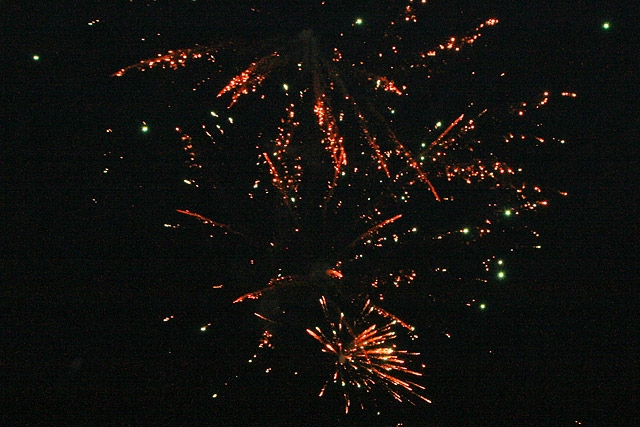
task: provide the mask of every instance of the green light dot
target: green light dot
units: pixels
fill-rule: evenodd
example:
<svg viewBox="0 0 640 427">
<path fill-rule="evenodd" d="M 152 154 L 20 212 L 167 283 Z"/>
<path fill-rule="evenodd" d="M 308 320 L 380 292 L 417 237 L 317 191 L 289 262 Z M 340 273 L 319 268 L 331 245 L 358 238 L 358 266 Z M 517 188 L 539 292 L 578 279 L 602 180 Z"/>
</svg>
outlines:
<svg viewBox="0 0 640 427">
<path fill-rule="evenodd" d="M 34 61 L 38 61 L 40 60 L 40 56 L 38 55 L 33 55 L 32 58 Z"/>
<path fill-rule="evenodd" d="M 363 23 L 363 22 L 362 18 L 358 18 L 354 21 L 355 25 L 362 25 Z"/>
<path fill-rule="evenodd" d="M 498 272 L 497 276 L 500 280 L 501 279 L 505 278 L 506 274 L 505 276 L 505 272 L 501 271 L 499 272 Z"/>
<path fill-rule="evenodd" d="M 442 122 L 440 121 L 438 121 L 435 126 L 437 128 L 443 127 L 442 126 Z"/>
<path fill-rule="evenodd" d="M 141 131 L 144 133 L 148 132 L 149 129 L 148 126 L 144 125 L 141 127 Z"/>
<path fill-rule="evenodd" d="M 485 310 L 486 309 L 486 305 L 483 303 L 484 304 L 480 304 L 479 307 L 481 310 Z"/>
<path fill-rule="evenodd" d="M 611 29 L 610 28 L 610 24 L 609 22 L 605 22 L 602 24 L 602 28 L 605 30 Z"/>
<path fill-rule="evenodd" d="M 465 234 L 468 234 L 470 230 L 468 229 L 470 228 L 465 228 L 461 231 Z"/>
<path fill-rule="evenodd" d="M 510 209 L 506 209 L 504 212 L 504 215 L 507 216 L 507 217 L 512 215 L 512 211 Z"/>
</svg>

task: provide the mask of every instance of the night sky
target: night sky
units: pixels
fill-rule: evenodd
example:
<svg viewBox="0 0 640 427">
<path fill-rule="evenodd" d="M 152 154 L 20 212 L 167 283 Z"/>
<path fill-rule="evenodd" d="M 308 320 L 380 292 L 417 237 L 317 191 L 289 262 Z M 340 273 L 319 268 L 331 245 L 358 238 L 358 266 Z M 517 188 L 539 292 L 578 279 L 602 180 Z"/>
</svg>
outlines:
<svg viewBox="0 0 640 427">
<path fill-rule="evenodd" d="M 7 426 L 96 425 L 272 426 L 283 425 L 478 426 L 631 426 L 640 418 L 640 309 L 638 243 L 638 35 L 639 8 L 601 1 L 502 1 L 494 2 L 326 1 L 137 1 L 88 1 L 2 2 L 0 9 L 3 52 L 1 175 L 0 422 Z M 347 66 L 340 75 L 364 113 L 393 102 L 398 111 L 371 114 L 371 131 L 385 134 L 388 124 L 412 153 L 420 153 L 420 143 L 433 141 L 463 112 L 467 120 L 479 114 L 475 156 L 499 154 L 487 145 L 511 132 L 529 135 L 526 143 L 511 142 L 501 153 L 526 171 L 527 192 L 536 184 L 548 205 L 528 210 L 488 184 L 466 185 L 429 175 L 443 197 L 456 194 L 455 201 L 436 202 L 425 181 L 409 185 L 354 172 L 339 178 L 333 201 L 345 201 L 338 214 L 320 215 L 316 205 L 329 195 L 323 176 L 334 167 L 318 142 L 296 146 L 304 169 L 300 193 L 279 200 L 260 146 L 275 136 L 289 98 L 300 104 L 298 135 L 307 142 L 327 137 L 314 122 L 310 73 L 296 72 L 295 61 L 316 47 L 329 63 L 337 44 L 345 58 L 372 75 L 391 74 L 395 82 L 407 82 L 406 97 L 369 90 Z M 359 287 L 387 267 L 417 275 L 396 288 L 380 286 L 381 306 L 416 327 L 411 334 L 398 335 L 398 346 L 421 354 L 411 359 L 425 367 L 417 380 L 431 404 L 398 402 L 377 385 L 368 393 L 353 391 L 353 404 L 346 415 L 339 387 L 331 382 L 324 397 L 317 394 L 332 374 L 333 360 L 304 328 L 327 327 L 316 298 L 321 293 L 343 302 L 378 296 L 378 289 Z M 404 215 L 379 233 L 399 237 L 400 243 L 364 250 L 366 262 L 344 263 L 344 280 L 323 274 L 374 222 L 360 222 L 370 194 L 382 200 L 382 211 Z M 285 46 L 287 63 L 229 109 L 232 94 L 216 95 L 233 77 L 270 52 L 270 46 Z M 341 125 L 350 167 L 369 172 L 375 160 L 362 136 L 361 126 L 337 86 L 332 93 L 335 110 L 346 111 Z M 215 62 L 197 59 L 178 69 L 131 70 L 116 78 L 117 71 L 173 49 L 220 45 Z M 303 277 L 306 284 L 236 305 L 233 299 L 265 287 L 275 271 Z M 478 32 L 474 29 L 493 17 L 500 22 L 482 29 L 478 41 L 422 58 L 416 54 Z M 248 233 L 258 243 L 242 243 L 243 237 L 176 211 L 189 210 Z M 410 4 L 418 22 L 392 24 Z M 274 333 L 273 349 L 257 347 L 263 329 Z M 390 156 L 389 165 L 415 174 L 399 157 Z M 288 203 L 294 204 L 299 223 L 288 218 Z M 405 202 L 394 197 L 409 188 L 413 198 Z M 489 236 L 479 236 L 490 214 Z M 273 241 L 275 249 L 262 251 L 262 243 Z M 303 237 L 290 240 L 295 226 Z"/>
</svg>

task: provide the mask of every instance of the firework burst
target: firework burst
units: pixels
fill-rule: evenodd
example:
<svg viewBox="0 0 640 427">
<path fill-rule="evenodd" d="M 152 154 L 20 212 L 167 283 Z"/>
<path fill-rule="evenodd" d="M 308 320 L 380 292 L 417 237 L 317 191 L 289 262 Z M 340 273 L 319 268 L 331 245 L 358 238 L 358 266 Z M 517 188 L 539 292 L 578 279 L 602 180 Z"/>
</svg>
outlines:
<svg viewBox="0 0 640 427">
<path fill-rule="evenodd" d="M 409 147 L 396 133 L 396 104 L 409 94 L 407 86 L 397 82 L 398 68 L 420 68 L 437 51 L 459 51 L 464 45 L 471 45 L 481 36 L 481 30 L 496 23 L 497 19 L 489 19 L 473 32 L 460 38 L 453 37 L 433 50 L 402 52 L 408 65 L 400 67 L 389 66 L 388 56 L 396 59 L 401 55 L 394 45 L 389 52 L 378 49 L 370 50 L 368 40 L 352 28 L 332 41 L 323 43 L 318 31 L 308 27 L 287 40 L 253 42 L 249 47 L 240 42 L 216 44 L 169 51 L 124 68 L 113 74 L 120 77 L 131 71 L 143 71 L 158 68 L 178 69 L 195 60 L 207 60 L 219 68 L 196 84 L 196 88 L 213 79 L 219 83 L 225 57 L 247 58 L 248 65 L 228 80 L 217 93 L 217 98 L 228 100 L 227 109 L 233 108 L 251 94 L 256 101 L 248 111 L 255 118 L 256 113 L 271 115 L 279 122 L 273 132 L 266 122 L 257 134 L 263 162 L 268 165 L 274 183 L 282 194 L 285 202 L 300 196 L 303 157 L 309 157 L 308 141 L 319 141 L 328 159 L 314 162 L 328 166 L 314 175 L 307 166 L 307 181 L 319 182 L 325 189 L 321 204 L 326 204 L 332 198 L 339 179 L 347 174 L 360 173 L 375 179 L 381 176 L 410 183 L 416 180 L 426 184 L 436 201 L 440 197 L 431 177 Z M 397 31 L 400 24 L 417 23 L 418 2 L 409 2 L 399 12 L 390 14 L 395 17 L 383 26 L 384 38 L 392 44 L 403 40 Z M 373 168 L 367 167 L 364 158 L 373 160 Z M 356 27 L 362 23 L 357 19 L 351 26 Z M 380 72 L 368 71 L 367 64 Z M 360 56 L 350 58 L 349 50 Z M 282 114 L 273 111 L 282 105 Z M 319 11 L 328 7 L 323 1 Z M 307 151 L 305 156 L 296 153 L 302 150 Z"/>
<path fill-rule="evenodd" d="M 402 239 L 417 230 L 400 226 L 402 214 L 387 216 L 379 205 L 373 205 L 354 216 L 339 210 L 323 217 L 321 211 L 317 211 L 316 220 L 308 221 L 295 215 L 283 204 L 276 204 L 275 216 L 257 218 L 253 221 L 244 220 L 236 225 L 221 222 L 189 210 L 181 209 L 176 212 L 196 219 L 204 225 L 215 230 L 211 237 L 226 235 L 248 248 L 262 260 L 258 262 L 272 272 L 265 285 L 234 298 L 235 303 L 258 299 L 269 293 L 276 293 L 304 287 L 307 293 L 317 296 L 329 290 L 346 295 L 355 296 L 374 292 L 380 300 L 384 298 L 384 291 L 413 281 L 416 275 L 412 270 L 391 266 L 376 255 L 385 247 L 402 244 Z M 378 259 L 378 267 L 367 269 L 367 274 L 354 274 L 359 263 Z M 348 199 L 342 197 L 340 206 L 352 214 L 356 208 L 363 208 L 364 204 L 348 207 Z M 274 221 L 275 226 L 265 229 L 264 222 Z M 262 202 L 253 196 L 252 201 L 257 201 L 257 206 Z"/>
<path fill-rule="evenodd" d="M 409 367 L 419 355 L 397 347 L 397 329 L 412 334 L 413 326 L 383 308 L 386 294 L 398 288 L 422 288 L 414 294 L 431 296 L 427 286 L 434 277 L 448 276 L 447 285 L 488 283 L 491 276 L 505 278 L 503 254 L 522 247 L 537 247 L 537 232 L 521 221 L 524 237 L 516 233 L 513 219 L 548 204 L 549 194 L 532 181 L 522 163 L 530 149 L 558 140 L 542 135 L 539 116 L 552 95 L 545 91 L 539 100 L 510 106 L 506 112 L 477 108 L 473 102 L 446 123 L 415 123 L 415 111 L 403 120 L 398 112 L 412 110 L 415 96 L 402 81 L 415 79 L 416 73 L 428 72 L 431 62 L 475 43 L 485 29 L 498 23 L 496 19 L 486 20 L 469 33 L 429 47 L 418 42 L 413 49 L 401 25 L 420 23 L 420 2 L 410 1 L 381 32 L 380 42 L 390 44 L 385 51 L 367 47 L 380 44 L 356 33 L 356 23 L 333 42 L 326 42 L 324 33 L 307 27 L 283 41 L 248 44 L 232 42 L 171 51 L 117 71 L 115 76 L 158 68 L 178 69 L 196 60 L 208 61 L 215 70 L 197 82 L 195 90 L 207 83 L 217 86 L 212 102 L 237 118 L 211 112 L 215 125 L 201 124 L 205 137 L 193 137 L 177 127 L 191 174 L 184 182 L 201 190 L 206 203 L 176 211 L 205 225 L 210 238 L 224 240 L 219 254 L 236 247 L 238 279 L 216 286 L 232 293 L 231 301 L 251 308 L 264 325 L 258 347 L 271 348 L 275 325 L 295 325 L 303 337 L 305 329 L 332 358 L 333 374 L 319 393 L 323 396 L 333 383 L 340 389 L 348 413 L 358 389 L 368 394 L 379 388 L 400 402 L 430 402 L 420 384 L 421 370 Z M 319 299 L 327 326 L 316 328 L 305 312 Z M 339 301 L 356 315 L 345 314 L 332 304 Z M 462 302 L 470 306 L 478 302 L 471 297 Z"/>
<path fill-rule="evenodd" d="M 411 358 L 420 355 L 397 347 L 394 341 L 397 336 L 396 328 L 398 324 L 412 331 L 414 327 L 401 322 L 383 310 L 366 301 L 357 322 L 349 322 L 344 313 L 337 309 L 337 320 L 333 317 L 326 298 L 322 297 L 319 301 L 329 326 L 325 331 L 319 327 L 307 330 L 308 334 L 321 343 L 323 352 L 331 355 L 334 360 L 334 372 L 331 379 L 326 382 L 318 395 L 324 395 L 330 382 L 336 385 L 340 388 L 344 401 L 344 409 L 347 414 L 352 403 L 351 392 L 360 389 L 367 393 L 376 387 L 381 388 L 399 402 L 407 401 L 413 403 L 418 400 L 423 402 L 432 403 L 423 394 L 425 388 L 413 380 L 422 376 L 422 372 L 410 368 Z M 374 314 L 378 316 L 378 321 L 383 322 L 379 328 L 371 318 Z"/>
</svg>

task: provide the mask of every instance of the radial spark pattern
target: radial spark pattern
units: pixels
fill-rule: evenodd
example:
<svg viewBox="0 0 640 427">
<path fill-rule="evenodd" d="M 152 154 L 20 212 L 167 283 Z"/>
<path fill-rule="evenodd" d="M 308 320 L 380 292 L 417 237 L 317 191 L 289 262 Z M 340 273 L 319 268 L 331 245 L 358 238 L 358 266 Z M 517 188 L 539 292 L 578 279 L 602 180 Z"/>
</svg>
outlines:
<svg viewBox="0 0 640 427">
<path fill-rule="evenodd" d="M 347 413 L 359 390 L 372 397 L 379 388 L 399 402 L 430 402 L 421 383 L 421 368 L 410 367 L 419 354 L 398 348 L 398 330 L 415 338 L 411 324 L 388 311 L 387 301 L 407 290 L 406 305 L 435 299 L 430 286 L 436 282 L 466 289 L 456 303 L 482 309 L 487 307 L 477 298 L 478 286 L 505 280 L 507 259 L 516 249 L 540 247 L 537 231 L 527 221 L 531 212 L 546 205 L 557 193 L 538 186 L 528 169 L 527 156 L 534 149 L 565 142 L 544 134 L 544 111 L 555 94 L 543 91 L 539 99 L 500 107 L 483 105 L 482 100 L 466 103 L 445 122 L 428 123 L 423 112 L 426 94 L 433 71 L 475 44 L 484 32 L 499 22 L 493 17 L 477 23 L 469 32 L 424 44 L 425 2 L 407 1 L 401 9 L 389 8 L 392 19 L 361 32 L 362 20 L 356 19 L 336 37 L 328 37 L 326 29 L 301 27 L 294 35 L 248 43 L 237 40 L 171 51 L 119 70 L 114 76 L 160 68 L 189 70 L 192 61 L 206 61 L 212 69 L 196 80 L 194 89 L 213 90 L 207 102 L 216 106 L 198 128 L 175 126 L 186 156 L 188 174 L 183 183 L 197 190 L 201 201 L 175 207 L 184 218 L 166 226 L 172 229 L 192 227 L 198 221 L 205 226 L 210 239 L 219 242 L 212 256 L 225 258 L 225 283 L 213 286 L 230 294 L 228 301 L 250 309 L 261 322 L 258 347 L 272 350 L 278 325 L 293 325 L 303 338 L 313 337 L 332 361 L 333 373 L 319 394 L 324 395 L 334 384 L 342 396 Z M 324 325 L 307 313 L 320 300 Z M 577 96 L 566 91 L 556 98 Z M 316 5 L 321 12 L 327 2 Z"/>
<path fill-rule="evenodd" d="M 363 389 L 366 393 L 378 387 L 384 390 L 400 402 L 407 401 L 412 402 L 416 399 L 430 403 L 432 402 L 423 395 L 425 388 L 413 379 L 422 376 L 421 372 L 410 368 L 410 357 L 420 355 L 398 348 L 394 341 L 397 335 L 396 329 L 399 324 L 412 331 L 412 326 L 400 322 L 393 316 L 367 301 L 361 311 L 359 322 L 351 322 L 347 320 L 344 313 L 338 310 L 334 319 L 325 297 L 321 297 L 320 302 L 329 326 L 326 330 L 319 327 L 307 329 L 307 333 L 321 343 L 323 352 L 330 354 L 334 360 L 334 372 L 331 379 L 321 389 L 319 396 L 323 396 L 330 382 L 339 387 L 344 398 L 345 410 L 348 414 L 351 403 L 350 389 Z M 378 327 L 371 318 L 377 314 L 382 325 Z"/>
</svg>

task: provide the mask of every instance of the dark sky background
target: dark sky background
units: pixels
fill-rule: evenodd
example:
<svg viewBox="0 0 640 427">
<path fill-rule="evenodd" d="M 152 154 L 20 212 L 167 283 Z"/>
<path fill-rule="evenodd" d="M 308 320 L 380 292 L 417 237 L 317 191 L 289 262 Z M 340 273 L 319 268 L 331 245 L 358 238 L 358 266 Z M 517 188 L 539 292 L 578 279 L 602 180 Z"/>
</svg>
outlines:
<svg viewBox="0 0 640 427">
<path fill-rule="evenodd" d="M 264 380 L 259 368 L 236 362 L 252 355 L 255 323 L 239 310 L 222 306 L 211 288 L 211 244 L 202 242 L 199 228 L 179 234 L 162 225 L 183 220 L 174 211 L 200 196 L 185 190 L 183 153 L 170 129 L 176 119 L 196 125 L 215 89 L 190 92 L 193 80 L 183 73 L 139 74 L 123 80 L 110 77 L 116 70 L 169 49 L 234 38 L 294 37 L 306 27 L 327 38 L 361 15 L 372 29 L 381 22 L 397 2 L 343 2 L 323 14 L 301 2 L 97 1 L 3 2 L 0 6 L 3 51 L 1 172 L 0 421 L 4 425 L 209 425 L 214 426 L 281 425 L 524 426 L 632 426 L 640 417 L 640 349 L 638 230 L 638 32 L 638 7 L 600 1 L 430 2 L 429 24 L 422 36 L 436 42 L 451 34 L 461 34 L 493 15 L 502 22 L 460 57 L 452 56 L 442 68 L 442 85 L 428 89 L 432 101 L 415 118 L 454 118 L 469 100 L 494 106 L 531 97 L 545 90 L 577 92 L 575 100 L 561 99 L 557 115 L 551 117 L 550 133 L 568 141 L 538 168 L 541 183 L 569 192 L 533 219 L 544 249 L 518 258 L 509 284 L 484 296 L 494 310 L 470 310 L 452 296 L 429 314 L 423 326 L 424 383 L 434 404 L 425 407 L 380 403 L 380 417 L 373 411 L 344 416 L 338 403 L 317 397 L 317 390 L 306 382 L 323 381 L 321 372 L 300 379 L 277 373 Z M 461 74 L 473 66 L 489 76 L 505 71 L 505 79 L 480 79 L 471 85 Z M 293 344 L 287 356 L 273 362 L 275 366 L 294 365 L 304 359 Z M 219 401 L 210 397 L 228 377 L 240 376 Z M 138 129 L 143 120 L 162 124 L 143 136 Z M 216 333 L 203 334 L 199 328 L 209 322 Z M 170 97 L 176 108 L 168 113 L 163 104 Z M 441 328 L 453 332 L 452 340 L 442 339 Z M 166 315 L 174 315 L 180 320 L 163 322 Z M 106 135 L 107 128 L 117 129 L 116 136 Z M 251 4 L 263 12 L 250 13 Z"/>
</svg>

